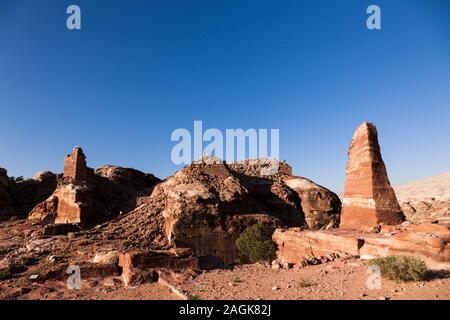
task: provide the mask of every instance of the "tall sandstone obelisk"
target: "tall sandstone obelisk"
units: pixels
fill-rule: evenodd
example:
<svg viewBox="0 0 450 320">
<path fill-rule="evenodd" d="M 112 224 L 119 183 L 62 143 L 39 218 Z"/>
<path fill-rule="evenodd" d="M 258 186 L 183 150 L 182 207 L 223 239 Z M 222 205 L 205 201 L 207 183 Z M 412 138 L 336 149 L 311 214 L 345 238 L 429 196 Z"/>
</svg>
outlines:
<svg viewBox="0 0 450 320">
<path fill-rule="evenodd" d="M 365 122 L 355 130 L 348 154 L 348 161 L 346 171 L 345 193 L 344 196 L 340 227 L 343 228 L 368 231 L 379 225 L 387 224 L 389 225 L 401 223 L 405 218 L 403 213 L 400 207 L 393 189 L 390 184 L 385 165 L 382 159 L 378 138 L 377 130 L 374 124 Z"/>
</svg>

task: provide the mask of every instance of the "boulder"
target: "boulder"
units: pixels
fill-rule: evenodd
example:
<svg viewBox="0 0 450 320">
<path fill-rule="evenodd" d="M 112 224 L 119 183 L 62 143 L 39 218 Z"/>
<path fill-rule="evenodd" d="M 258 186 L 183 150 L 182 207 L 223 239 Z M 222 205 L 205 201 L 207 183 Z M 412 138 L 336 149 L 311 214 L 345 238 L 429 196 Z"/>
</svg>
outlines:
<svg viewBox="0 0 450 320">
<path fill-rule="evenodd" d="M 341 202 L 339 198 L 336 194 L 306 178 L 294 176 L 288 176 L 284 178 L 284 182 L 297 193 L 300 198 L 302 207 L 309 229 L 322 229 L 328 227 L 338 227 L 339 225 L 341 206 Z"/>
<path fill-rule="evenodd" d="M 294 264 L 298 264 L 302 259 L 319 258 L 322 256 L 329 256 L 336 253 L 343 252 L 356 256 L 359 255 L 359 250 L 365 242 L 350 231 L 343 232 L 341 229 L 339 232 L 331 231 L 317 231 L 301 230 L 298 228 L 290 228 L 286 230 L 278 229 L 274 233 L 272 238 L 278 248 L 277 256 L 280 261 Z"/>
<path fill-rule="evenodd" d="M 158 280 L 158 271 L 161 269 L 169 269 L 182 271 L 185 270 L 199 270 L 199 263 L 197 258 L 192 255 L 192 251 L 183 249 L 178 251 L 162 250 L 135 250 L 119 253 L 119 266 L 122 271 L 122 277 L 126 286 L 135 285 L 147 282 L 153 282 Z"/>
</svg>

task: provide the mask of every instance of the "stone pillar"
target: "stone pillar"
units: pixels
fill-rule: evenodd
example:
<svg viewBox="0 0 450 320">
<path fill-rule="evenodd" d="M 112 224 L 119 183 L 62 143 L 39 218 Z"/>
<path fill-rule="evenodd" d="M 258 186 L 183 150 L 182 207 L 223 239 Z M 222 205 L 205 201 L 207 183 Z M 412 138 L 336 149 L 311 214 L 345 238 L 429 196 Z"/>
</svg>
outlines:
<svg viewBox="0 0 450 320">
<path fill-rule="evenodd" d="M 340 227 L 345 228 L 361 230 L 370 230 L 380 224 L 396 224 L 401 223 L 404 219 L 404 215 L 400 207 L 393 189 L 390 184 L 385 165 L 382 159 L 381 154 L 376 126 L 370 123 L 364 121 L 355 131 L 348 154 L 348 159 L 346 173 L 345 191 L 342 210 Z"/>
<path fill-rule="evenodd" d="M 75 147 L 72 153 L 66 156 L 64 162 L 64 177 L 70 178 L 74 180 L 82 180 L 87 178 L 88 174 L 88 169 L 86 163 L 86 158 L 81 148 L 79 147 Z"/>
</svg>

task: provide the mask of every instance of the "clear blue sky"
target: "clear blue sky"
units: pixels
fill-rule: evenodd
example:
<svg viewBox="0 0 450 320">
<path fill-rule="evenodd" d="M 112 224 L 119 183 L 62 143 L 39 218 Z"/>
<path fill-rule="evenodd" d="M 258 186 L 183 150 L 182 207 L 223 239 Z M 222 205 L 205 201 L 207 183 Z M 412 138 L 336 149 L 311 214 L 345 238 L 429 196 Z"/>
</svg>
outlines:
<svg viewBox="0 0 450 320">
<path fill-rule="evenodd" d="M 97 167 L 107 163 L 132 167 L 164 177 L 180 168 L 171 163 L 170 152 L 174 144 L 170 139 L 171 132 L 177 128 L 193 129 L 193 120 L 202 120 L 205 128 L 280 128 L 280 155 L 293 166 L 295 174 L 306 176 L 336 191 L 343 191 L 347 150 L 354 130 L 362 121 L 369 120 L 377 125 L 384 157 L 392 183 L 404 182 L 450 170 L 450 0 L 333 1 L 267 0 L 187 0 L 111 1 L 76 0 L 70 1 L 0 0 L 0 166 L 8 169 L 10 175 L 28 177 L 41 170 L 62 171 L 64 157 L 77 144 L 84 148 L 90 166 Z M 376 3 L 382 8 L 382 31 L 369 31 L 366 27 L 366 7 Z M 77 3 L 82 9 L 82 31 L 66 30 L 66 7 Z"/>
</svg>

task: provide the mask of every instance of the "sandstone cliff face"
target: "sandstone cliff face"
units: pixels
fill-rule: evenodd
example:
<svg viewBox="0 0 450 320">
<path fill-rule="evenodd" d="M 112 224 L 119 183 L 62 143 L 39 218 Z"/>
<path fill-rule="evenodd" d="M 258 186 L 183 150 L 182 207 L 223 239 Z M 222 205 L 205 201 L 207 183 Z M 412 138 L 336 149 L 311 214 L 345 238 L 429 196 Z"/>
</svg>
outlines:
<svg viewBox="0 0 450 320">
<path fill-rule="evenodd" d="M 318 229 L 338 227 L 340 219 L 341 202 L 338 196 L 331 191 L 303 177 L 288 176 L 284 178 L 284 182 L 297 193 L 300 198 L 302 207 L 309 229 Z"/>
<path fill-rule="evenodd" d="M 359 126 L 356 130 L 349 150 L 346 177 L 345 190 L 341 220 L 341 227 L 345 228 L 362 229 L 370 230 L 380 224 L 398 224 L 404 220 L 404 216 L 398 203 L 393 189 L 390 184 L 384 163 L 381 156 L 376 127 L 370 123 L 366 122 Z"/>
</svg>

